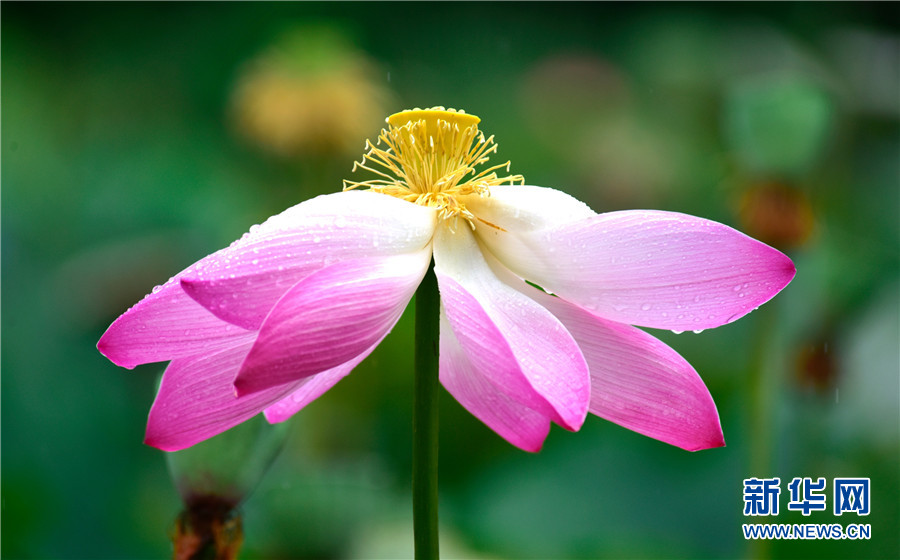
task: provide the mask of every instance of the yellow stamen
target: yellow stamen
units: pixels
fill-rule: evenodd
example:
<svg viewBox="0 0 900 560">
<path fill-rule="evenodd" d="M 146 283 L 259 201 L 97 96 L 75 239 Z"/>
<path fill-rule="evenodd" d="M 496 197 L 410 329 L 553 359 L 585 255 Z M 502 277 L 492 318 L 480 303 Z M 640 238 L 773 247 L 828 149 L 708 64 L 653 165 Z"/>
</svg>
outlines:
<svg viewBox="0 0 900 560">
<path fill-rule="evenodd" d="M 435 107 L 428 109 L 415 109 L 397 113 L 387 118 L 388 128 L 381 131 L 375 145 L 367 140 L 362 161 L 354 163 L 353 171 L 359 168 L 375 173 L 379 178 L 360 182 L 344 180 L 344 190 L 366 188 L 418 204 L 438 209 L 440 219 L 463 217 L 474 230 L 474 217 L 458 197 L 473 194 L 485 197 L 490 196 L 490 187 L 513 182 L 525 183 L 521 175 L 497 176 L 496 170 L 504 167 L 508 173 L 510 163 L 501 164 L 476 172 L 475 167 L 487 162 L 497 148 L 492 136 L 487 139 L 478 129 L 479 118 L 461 111 Z"/>
</svg>

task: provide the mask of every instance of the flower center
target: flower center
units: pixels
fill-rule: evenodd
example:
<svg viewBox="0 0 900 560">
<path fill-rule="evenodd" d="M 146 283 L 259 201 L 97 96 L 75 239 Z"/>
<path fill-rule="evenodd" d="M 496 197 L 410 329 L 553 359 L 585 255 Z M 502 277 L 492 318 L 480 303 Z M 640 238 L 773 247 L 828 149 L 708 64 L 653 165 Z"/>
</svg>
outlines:
<svg viewBox="0 0 900 560">
<path fill-rule="evenodd" d="M 504 168 L 509 171 L 509 162 L 478 171 L 474 168 L 486 163 L 497 148 L 492 136 L 487 139 L 478 129 L 479 118 L 461 111 L 436 107 L 427 109 L 416 109 L 399 112 L 387 118 L 388 128 L 382 130 L 375 145 L 366 140 L 366 151 L 361 162 L 355 162 L 353 169 L 361 168 L 376 174 L 379 178 L 360 182 L 344 180 L 344 190 L 366 188 L 418 204 L 438 209 L 441 220 L 462 217 L 474 228 L 475 217 L 466 208 L 460 197 L 473 194 L 485 197 L 490 195 L 490 187 L 506 183 L 525 182 L 521 175 L 497 176 L 496 169 Z"/>
</svg>

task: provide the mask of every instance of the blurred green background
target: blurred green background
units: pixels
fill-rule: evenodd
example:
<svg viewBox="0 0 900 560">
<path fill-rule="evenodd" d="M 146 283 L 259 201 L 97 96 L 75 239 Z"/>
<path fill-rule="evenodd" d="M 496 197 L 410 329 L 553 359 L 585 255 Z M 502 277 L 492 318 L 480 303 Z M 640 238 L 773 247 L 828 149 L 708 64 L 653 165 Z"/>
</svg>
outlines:
<svg viewBox="0 0 900 560">
<path fill-rule="evenodd" d="M 656 333 L 696 366 L 718 404 L 728 447 L 690 454 L 591 416 L 578 435 L 555 428 L 539 455 L 520 452 L 488 430 L 444 393 L 441 402 L 441 520 L 446 558 L 900 558 L 900 324 L 900 20 L 897 3 L 869 4 L 274 4 L 2 3 L 2 556 L 6 558 L 162 558 L 170 555 L 169 532 L 181 506 L 161 452 L 140 443 L 162 363 L 125 371 L 104 360 L 94 345 L 110 322 L 155 285 L 287 206 L 338 188 L 387 114 L 407 107 L 445 105 L 475 113 L 500 145 L 499 157 L 530 183 L 566 190 L 599 211 L 638 207 L 681 211 L 725 222 L 784 250 L 797 262 L 797 279 L 776 299 L 737 323 L 699 334 Z M 246 558 L 397 558 L 411 555 L 410 457 L 412 320 L 408 312 L 388 339 L 355 373 L 292 419 L 285 449 L 243 506 Z M 871 477 L 872 514 L 864 518 L 819 511 L 806 518 L 786 510 L 788 480 L 795 477 Z M 872 540 L 746 542 L 742 522 L 872 523 Z M 753 476 L 783 479 L 779 518 L 744 518 L 741 480 Z"/>
</svg>

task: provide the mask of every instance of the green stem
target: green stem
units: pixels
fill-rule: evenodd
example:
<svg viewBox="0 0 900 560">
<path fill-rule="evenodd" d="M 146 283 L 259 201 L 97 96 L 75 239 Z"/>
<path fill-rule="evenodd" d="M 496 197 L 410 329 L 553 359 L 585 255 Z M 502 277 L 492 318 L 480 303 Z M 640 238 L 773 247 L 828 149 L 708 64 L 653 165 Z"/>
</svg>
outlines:
<svg viewBox="0 0 900 560">
<path fill-rule="evenodd" d="M 776 426 L 774 421 L 775 407 L 778 391 L 778 368 L 772 361 L 771 351 L 777 318 L 776 302 L 772 302 L 757 311 L 755 330 L 754 353 L 752 361 L 747 394 L 749 401 L 749 448 L 750 452 L 748 476 L 761 478 L 775 476 L 775 466 L 772 456 L 774 445 Z M 748 557 L 757 560 L 766 560 L 772 557 L 771 541 L 764 539 L 748 540 Z"/>
<path fill-rule="evenodd" d="M 415 560 L 439 559 L 438 530 L 438 386 L 439 296 L 436 278 L 432 266 L 416 292 L 415 343 L 415 379 L 414 386 L 412 487 L 413 503 Z"/>
</svg>

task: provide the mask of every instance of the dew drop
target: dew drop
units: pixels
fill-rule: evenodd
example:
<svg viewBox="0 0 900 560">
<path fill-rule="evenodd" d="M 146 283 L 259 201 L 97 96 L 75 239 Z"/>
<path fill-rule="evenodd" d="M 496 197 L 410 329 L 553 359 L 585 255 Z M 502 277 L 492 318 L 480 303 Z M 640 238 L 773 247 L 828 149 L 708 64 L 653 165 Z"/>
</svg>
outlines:
<svg viewBox="0 0 900 560">
<path fill-rule="evenodd" d="M 705 330 L 703 329 L 699 329 L 691 331 L 695 334 L 699 334 L 703 332 Z"/>
<path fill-rule="evenodd" d="M 339 216 L 335 218 L 334 222 L 334 226 L 337 228 L 342 228 L 346 226 L 346 220 L 343 216 Z"/>
<path fill-rule="evenodd" d="M 644 311 L 648 311 L 650 310 L 652 306 L 648 303 L 644 303 L 641 307 L 642 310 Z"/>
<path fill-rule="evenodd" d="M 670 331 L 674 334 L 679 335 L 677 334 L 681 334 L 685 331 L 675 330 Z"/>
</svg>

